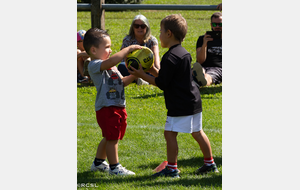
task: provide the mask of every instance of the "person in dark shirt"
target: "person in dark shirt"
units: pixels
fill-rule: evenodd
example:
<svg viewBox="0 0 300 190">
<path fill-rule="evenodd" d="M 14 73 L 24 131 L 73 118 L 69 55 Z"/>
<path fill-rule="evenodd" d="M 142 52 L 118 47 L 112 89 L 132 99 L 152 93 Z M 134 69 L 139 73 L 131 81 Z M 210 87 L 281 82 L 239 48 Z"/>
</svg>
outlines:
<svg viewBox="0 0 300 190">
<path fill-rule="evenodd" d="M 193 74 L 194 78 L 198 85 L 203 86 L 207 85 L 208 86 L 212 84 L 218 84 L 222 83 L 222 35 L 218 38 L 214 38 L 210 35 L 206 33 L 206 34 L 199 37 L 197 41 L 196 50 L 196 54 L 197 62 L 193 66 Z M 222 12 L 215 12 L 211 17 L 211 27 L 212 31 L 217 31 L 222 32 Z"/>
<path fill-rule="evenodd" d="M 141 78 L 163 90 L 167 112 L 167 117 L 164 134 L 167 145 L 167 157 L 168 165 L 161 171 L 154 174 L 153 176 L 165 176 L 177 178 L 179 177 L 179 172 L 177 168 L 177 161 L 178 151 L 177 136 L 178 132 L 191 133 L 193 137 L 198 143 L 204 155 L 204 165 L 197 170 L 196 173 L 206 173 L 211 171 L 218 172 L 217 166 L 214 162 L 211 148 L 209 140 L 202 128 L 202 105 L 200 93 L 192 77 L 191 63 L 192 59 L 190 54 L 181 44 L 187 32 L 187 24 L 185 19 L 179 14 L 173 14 L 164 18 L 161 22 L 160 37 L 162 48 L 169 48 L 162 58 L 160 65 L 161 69 L 159 71 L 154 66 L 148 71 L 154 76 L 147 75 L 143 70 L 141 64 L 138 70 L 130 67 L 133 71 L 128 70 L 131 74 Z"/>
</svg>

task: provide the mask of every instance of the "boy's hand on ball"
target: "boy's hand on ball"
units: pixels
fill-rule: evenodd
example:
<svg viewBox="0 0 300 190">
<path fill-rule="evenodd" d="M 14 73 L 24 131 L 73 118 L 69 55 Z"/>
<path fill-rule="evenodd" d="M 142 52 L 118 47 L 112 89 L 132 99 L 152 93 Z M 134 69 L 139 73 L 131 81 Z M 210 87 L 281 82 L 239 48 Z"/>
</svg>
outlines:
<svg viewBox="0 0 300 190">
<path fill-rule="evenodd" d="M 130 74 L 138 77 L 141 78 L 141 76 L 145 73 L 143 69 L 141 64 L 139 64 L 139 69 L 135 69 L 134 67 L 130 66 L 130 69 L 128 71 Z"/>
<path fill-rule="evenodd" d="M 143 47 L 139 45 L 133 45 L 129 46 L 129 52 L 131 52 L 135 50 L 142 49 Z"/>
</svg>

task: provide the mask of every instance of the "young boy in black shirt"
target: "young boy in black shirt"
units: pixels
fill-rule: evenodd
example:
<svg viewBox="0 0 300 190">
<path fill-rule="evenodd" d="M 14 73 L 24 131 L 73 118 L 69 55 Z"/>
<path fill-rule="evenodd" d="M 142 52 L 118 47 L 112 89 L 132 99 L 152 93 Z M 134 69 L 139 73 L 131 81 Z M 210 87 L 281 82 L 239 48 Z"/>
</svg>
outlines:
<svg viewBox="0 0 300 190">
<path fill-rule="evenodd" d="M 139 71 L 131 67 L 132 71 L 129 70 L 130 74 L 137 76 L 158 87 L 164 91 L 165 103 L 168 111 L 164 134 L 167 145 L 167 157 L 168 165 L 161 171 L 154 174 L 153 176 L 165 176 L 179 178 L 179 173 L 177 167 L 178 146 L 176 137 L 177 137 L 178 132 L 191 133 L 193 137 L 198 143 L 204 155 L 204 165 L 195 172 L 200 174 L 209 172 L 211 171 L 218 172 L 216 165 L 213 160 L 211 148 L 209 140 L 202 129 L 202 104 L 199 90 L 193 81 L 192 74 L 191 63 L 192 59 L 190 53 L 180 45 L 187 32 L 187 24 L 185 19 L 179 14 L 174 14 L 166 17 L 161 21 L 160 38 L 162 48 L 169 48 L 162 58 L 161 63 L 161 68 L 158 72 L 157 68 L 152 67 L 149 71 L 153 76 L 148 75 L 143 71 L 141 65 Z"/>
</svg>

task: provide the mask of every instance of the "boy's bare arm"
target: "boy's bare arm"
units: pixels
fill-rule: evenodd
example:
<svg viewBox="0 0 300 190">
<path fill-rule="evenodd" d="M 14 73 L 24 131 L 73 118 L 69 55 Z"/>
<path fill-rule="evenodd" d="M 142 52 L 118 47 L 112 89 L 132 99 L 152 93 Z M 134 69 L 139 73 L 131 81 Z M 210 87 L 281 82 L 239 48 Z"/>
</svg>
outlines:
<svg viewBox="0 0 300 190">
<path fill-rule="evenodd" d="M 145 73 L 139 78 L 141 78 L 146 81 L 150 84 L 155 85 L 153 86 L 157 86 L 155 82 L 155 77 L 149 75 Z"/>
<path fill-rule="evenodd" d="M 142 67 L 141 63 L 140 66 L 138 70 L 134 68 L 131 65 L 130 67 L 132 70 L 133 71 L 129 70 L 127 71 L 132 75 L 137 76 L 135 77 L 141 78 L 146 81 L 155 86 L 156 86 L 155 79 L 155 77 L 149 75 L 144 72 L 142 68 Z M 157 72 L 151 72 L 152 75 L 157 76 L 158 74 L 158 70 L 156 68 L 152 67 L 155 70 L 152 70 Z"/>
<path fill-rule="evenodd" d="M 136 79 L 137 79 L 137 77 L 132 75 L 126 76 L 125 77 L 119 72 L 120 77 L 123 82 L 124 87 L 130 84 Z M 116 71 L 114 72 L 118 72 L 118 70 L 116 66 L 113 66 L 112 69 Z"/>
<path fill-rule="evenodd" d="M 128 75 L 130 76 L 126 76 L 122 78 L 122 79 L 124 86 L 124 87 L 130 84 L 135 80 L 137 79 L 137 77 L 132 75 Z"/>
<path fill-rule="evenodd" d="M 109 69 L 116 65 L 121 61 L 122 61 L 127 54 L 133 51 L 138 49 L 142 49 L 142 46 L 136 45 L 133 45 L 129 46 L 116 53 L 112 56 L 106 60 L 103 61 L 100 68 L 101 71 Z"/>
<path fill-rule="evenodd" d="M 153 66 L 147 71 L 153 75 L 153 76 L 158 77 L 159 69 L 153 65 Z"/>
</svg>

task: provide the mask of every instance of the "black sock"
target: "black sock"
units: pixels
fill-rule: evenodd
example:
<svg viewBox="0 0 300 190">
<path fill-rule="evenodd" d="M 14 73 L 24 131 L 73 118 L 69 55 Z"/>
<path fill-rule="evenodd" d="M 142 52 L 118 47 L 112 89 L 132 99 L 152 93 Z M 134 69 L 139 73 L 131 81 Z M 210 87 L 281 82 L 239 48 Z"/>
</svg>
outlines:
<svg viewBox="0 0 300 190">
<path fill-rule="evenodd" d="M 94 162 L 95 166 L 99 166 L 104 160 L 105 162 L 105 159 L 101 159 L 95 158 Z"/>
<path fill-rule="evenodd" d="M 116 168 L 117 165 L 118 167 L 119 163 L 113 165 L 109 165 L 110 169 L 113 170 Z"/>
</svg>

